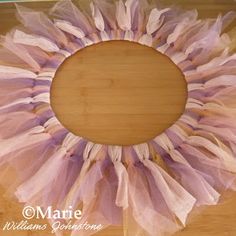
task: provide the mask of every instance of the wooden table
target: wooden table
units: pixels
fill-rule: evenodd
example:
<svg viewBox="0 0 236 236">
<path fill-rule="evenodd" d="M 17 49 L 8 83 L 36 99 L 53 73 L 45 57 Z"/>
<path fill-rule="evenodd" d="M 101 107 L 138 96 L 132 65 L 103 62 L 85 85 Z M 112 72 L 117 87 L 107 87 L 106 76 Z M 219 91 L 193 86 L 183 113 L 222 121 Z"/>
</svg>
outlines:
<svg viewBox="0 0 236 236">
<path fill-rule="evenodd" d="M 150 48 L 133 43 L 116 41 L 103 43 L 84 49 L 67 60 L 59 69 L 52 86 L 52 106 L 60 121 L 69 129 L 75 133 L 88 138 L 95 142 L 113 144 L 121 144 L 125 145 L 139 143 L 152 138 L 172 124 L 183 112 L 186 100 L 186 86 L 183 75 L 169 59 Z M 236 194 L 225 194 L 231 196 L 218 205 L 196 210 L 190 217 L 188 226 L 182 231 L 174 236 L 236 236 Z M 200 17 L 214 17 L 221 13 L 236 9 L 236 2 L 229 0 L 161 0 L 165 4 L 175 4 L 187 9 L 198 8 Z M 23 206 L 8 196 L 0 196 L 0 227 L 7 221 L 22 221 L 21 211 Z M 0 4 L 0 32 L 3 34 L 17 24 L 14 14 L 13 4 Z M 1 231 L 0 236 L 52 235 L 47 231 L 43 232 L 37 231 L 15 231 L 6 232 Z M 122 228 L 112 227 L 96 235 L 103 236 L 122 236 Z M 34 3 L 24 5 L 38 9 L 48 10 L 53 3 L 49 2 Z M 87 0 L 81 0 L 82 4 Z M 3 194 L 3 188 L 0 193 Z"/>
</svg>

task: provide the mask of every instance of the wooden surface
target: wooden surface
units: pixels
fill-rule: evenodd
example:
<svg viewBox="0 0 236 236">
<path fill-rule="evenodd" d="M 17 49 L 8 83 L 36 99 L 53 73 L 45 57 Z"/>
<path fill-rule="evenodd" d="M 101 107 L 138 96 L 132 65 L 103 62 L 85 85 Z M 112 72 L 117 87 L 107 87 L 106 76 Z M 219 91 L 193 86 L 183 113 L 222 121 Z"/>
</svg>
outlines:
<svg viewBox="0 0 236 236">
<path fill-rule="evenodd" d="M 177 68 L 167 57 L 157 52 L 153 49 L 129 42 L 116 41 L 114 42 L 106 42 L 84 49 L 76 54 L 66 61 L 60 68 L 52 85 L 52 106 L 60 121 L 73 132 L 88 138 L 95 142 L 126 145 L 143 142 L 154 137 L 172 124 L 177 119 L 184 109 L 186 97 L 186 85 L 182 74 Z"/>
<path fill-rule="evenodd" d="M 62 123 L 73 132 L 86 137 L 96 142 L 127 145 L 144 141 L 149 139 L 161 132 L 176 120 L 183 111 L 186 98 L 186 85 L 180 71 L 171 63 L 169 59 L 149 48 L 132 43 L 124 42 L 110 42 L 100 44 L 84 49 L 66 61 L 60 68 L 52 85 L 52 102 L 53 108 Z M 195 211 L 191 216 L 187 228 L 174 236 L 236 236 L 236 193 L 229 197 L 222 204 Z M 168 4 L 175 4 L 187 9 L 198 8 L 200 17 L 213 17 L 230 10 L 236 10 L 236 2 L 229 0 L 163 0 L 162 2 Z M 8 221 L 19 221 L 23 219 L 21 215 L 22 206 L 7 196 L 1 196 L 0 201 L 0 228 Z M 12 4 L 0 4 L 0 33 L 4 33 L 16 24 Z M 0 236 L 23 236 L 38 235 L 43 236 L 52 235 L 48 232 L 32 231 L 25 232 L 15 231 L 6 232 L 0 231 Z M 112 227 L 96 235 L 103 236 L 122 236 L 122 228 Z M 33 8 L 48 10 L 53 3 L 31 3 L 26 5 Z"/>
</svg>

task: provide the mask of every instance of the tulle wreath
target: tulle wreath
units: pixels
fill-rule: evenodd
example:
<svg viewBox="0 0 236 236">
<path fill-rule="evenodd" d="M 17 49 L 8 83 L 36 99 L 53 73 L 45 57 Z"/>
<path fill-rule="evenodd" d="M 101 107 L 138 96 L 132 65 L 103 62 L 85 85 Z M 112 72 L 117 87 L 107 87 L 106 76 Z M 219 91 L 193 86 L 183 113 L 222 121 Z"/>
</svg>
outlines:
<svg viewBox="0 0 236 236">
<path fill-rule="evenodd" d="M 15 178 L 1 178 L 1 182 L 5 183 L 21 202 L 44 207 L 52 206 L 56 209 L 81 208 L 83 213 L 78 223 L 88 222 L 103 225 L 103 229 L 110 225 L 123 225 L 126 235 L 136 236 L 140 235 L 159 236 L 169 233 L 173 233 L 185 226 L 187 217 L 194 206 L 215 205 L 219 200 L 221 192 L 227 189 L 236 190 L 235 182 L 236 170 L 236 56 L 233 52 L 235 40 L 232 33 L 223 33 L 235 18 L 235 13 L 231 12 L 217 18 L 200 20 L 196 10 L 185 11 L 174 7 L 165 8 L 140 0 L 115 1 L 95 0 L 90 3 L 91 11 L 78 9 L 70 0 L 63 0 L 55 4 L 50 13 L 53 19 L 49 19 L 46 14 L 17 5 L 17 15 L 21 24 L 1 38 L 0 61 L 0 165 L 3 170 L 14 170 Z M 57 119 L 50 106 L 50 86 L 57 69 L 64 60 L 86 46 L 108 40 L 128 40 L 149 46 L 166 55 L 180 68 L 185 77 L 188 87 L 188 97 L 184 113 L 172 126 L 152 140 L 145 143 L 126 147 L 97 144 L 69 132 Z M 72 231 L 72 235 L 91 235 L 91 231 Z"/>
</svg>

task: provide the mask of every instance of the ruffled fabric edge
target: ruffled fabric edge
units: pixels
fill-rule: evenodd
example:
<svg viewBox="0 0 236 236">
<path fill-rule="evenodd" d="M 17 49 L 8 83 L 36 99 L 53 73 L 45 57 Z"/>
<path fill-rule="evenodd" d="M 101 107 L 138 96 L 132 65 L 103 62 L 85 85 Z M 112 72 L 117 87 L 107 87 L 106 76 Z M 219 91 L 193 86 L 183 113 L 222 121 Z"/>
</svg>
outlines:
<svg viewBox="0 0 236 236">
<path fill-rule="evenodd" d="M 67 209 L 70 205 L 75 209 L 81 206 L 84 216 L 76 223 L 89 222 L 102 224 L 104 228 L 110 225 L 123 225 L 128 235 L 162 235 L 174 232 L 185 226 L 188 215 L 194 206 L 217 204 L 221 192 L 227 189 L 235 190 L 236 154 L 235 117 L 235 70 L 234 37 L 229 33 L 224 33 L 224 29 L 234 20 L 235 14 L 231 12 L 216 19 L 198 20 L 197 10 L 185 11 L 173 7 L 163 8 L 148 4 L 145 0 L 139 1 L 133 0 L 110 2 L 103 0 L 95 0 L 90 3 L 90 12 L 77 7 L 69 0 L 57 2 L 50 12 L 53 20 L 49 19 L 45 13 L 39 12 L 17 5 L 17 17 L 22 24 L 1 38 L 0 64 L 0 148 L 0 165 L 2 169 L 13 168 L 17 175 L 11 188 L 20 202 L 32 205 L 39 205 L 43 207 L 52 206 L 59 209 Z M 108 40 L 127 40 L 153 47 L 158 51 L 168 56 L 181 70 L 185 76 L 188 87 L 188 98 L 185 111 L 176 123 L 160 135 L 146 143 L 125 147 L 96 144 L 73 134 L 64 128 L 56 118 L 50 106 L 50 86 L 57 69 L 64 60 L 86 46 Z M 88 231 L 73 231 L 71 235 L 91 235 Z"/>
</svg>

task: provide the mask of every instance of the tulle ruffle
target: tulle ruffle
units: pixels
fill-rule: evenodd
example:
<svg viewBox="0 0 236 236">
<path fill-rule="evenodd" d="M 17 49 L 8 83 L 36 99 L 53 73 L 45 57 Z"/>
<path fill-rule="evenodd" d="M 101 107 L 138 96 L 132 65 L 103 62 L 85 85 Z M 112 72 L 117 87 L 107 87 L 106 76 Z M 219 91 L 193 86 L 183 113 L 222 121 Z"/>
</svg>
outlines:
<svg viewBox="0 0 236 236">
<path fill-rule="evenodd" d="M 103 0 L 94 0 L 89 3 L 90 10 L 76 7 L 70 0 L 61 0 L 50 11 L 51 18 L 45 14 L 17 5 L 17 17 L 22 24 L 1 38 L 0 61 L 0 154 L 1 182 L 23 203 L 45 207 L 52 206 L 56 209 L 82 208 L 82 218 L 76 223 L 90 222 L 96 224 L 102 224 L 104 228 L 113 225 L 123 225 L 125 234 L 135 236 L 141 235 L 159 236 L 174 232 L 185 226 L 188 215 L 195 206 L 208 205 L 215 205 L 219 200 L 221 193 L 226 190 L 235 190 L 236 163 L 235 86 L 236 76 L 235 63 L 236 55 L 233 51 L 235 43 L 232 32 L 228 34 L 223 32 L 235 17 L 235 13 L 231 12 L 216 19 L 199 20 L 196 10 L 185 11 L 172 7 L 161 7 L 157 4 L 150 5 L 146 0 L 109 1 Z M 74 135 L 64 128 L 56 118 L 50 106 L 50 86 L 57 69 L 65 59 L 84 47 L 103 41 L 128 40 L 149 46 L 166 55 L 182 70 L 188 85 L 188 98 L 184 115 L 162 134 L 146 143 L 125 147 L 96 144 Z M 90 231 L 73 231 L 71 235 L 91 235 Z"/>
</svg>

